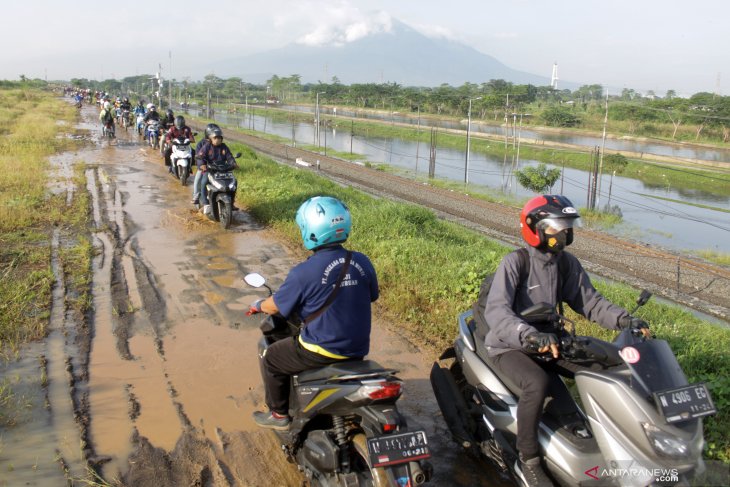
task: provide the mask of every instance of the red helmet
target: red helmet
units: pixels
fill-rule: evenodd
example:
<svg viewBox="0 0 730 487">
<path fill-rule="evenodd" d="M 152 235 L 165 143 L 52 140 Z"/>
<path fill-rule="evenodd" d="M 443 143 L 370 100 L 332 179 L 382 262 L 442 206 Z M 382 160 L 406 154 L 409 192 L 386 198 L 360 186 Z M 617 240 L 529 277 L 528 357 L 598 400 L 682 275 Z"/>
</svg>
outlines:
<svg viewBox="0 0 730 487">
<path fill-rule="evenodd" d="M 558 230 L 568 229 L 566 245 L 570 245 L 573 240 L 573 228 L 580 216 L 568 198 L 561 195 L 542 195 L 530 199 L 523 207 L 520 217 L 520 225 L 523 238 L 531 247 L 544 248 L 546 244 L 546 239 L 544 231 L 547 226 Z"/>
</svg>

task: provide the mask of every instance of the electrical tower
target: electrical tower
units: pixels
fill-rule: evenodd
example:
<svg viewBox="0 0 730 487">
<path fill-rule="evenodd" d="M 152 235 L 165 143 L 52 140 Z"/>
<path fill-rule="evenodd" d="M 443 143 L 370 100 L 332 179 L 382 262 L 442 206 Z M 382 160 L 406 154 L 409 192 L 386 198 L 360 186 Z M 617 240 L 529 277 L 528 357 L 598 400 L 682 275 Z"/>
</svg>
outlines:
<svg viewBox="0 0 730 487">
<path fill-rule="evenodd" d="M 550 85 L 553 90 L 557 90 L 558 73 L 557 75 L 558 66 L 556 62 L 553 65 L 552 72 L 551 81 Z"/>
</svg>

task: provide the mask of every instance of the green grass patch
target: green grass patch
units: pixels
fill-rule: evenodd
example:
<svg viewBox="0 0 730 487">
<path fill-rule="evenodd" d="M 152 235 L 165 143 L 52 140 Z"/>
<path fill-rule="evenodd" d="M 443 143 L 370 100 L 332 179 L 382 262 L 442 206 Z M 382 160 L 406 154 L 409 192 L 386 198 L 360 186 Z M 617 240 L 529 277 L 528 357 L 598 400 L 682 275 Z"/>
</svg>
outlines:
<svg viewBox="0 0 730 487">
<path fill-rule="evenodd" d="M 37 90 L 8 89 L 0 91 L 0 185 L 0 349 L 6 352 L 27 341 L 42 338 L 45 334 L 49 314 L 51 290 L 54 280 L 50 264 L 50 237 L 53 226 L 62 224 L 74 215 L 65 211 L 65 200 L 59 196 L 51 196 L 47 188 L 49 164 L 48 157 L 57 152 L 73 147 L 74 142 L 66 136 L 68 124 L 61 126 L 56 120 L 73 121 L 77 115 L 74 107 L 49 93 Z"/>
<path fill-rule="evenodd" d="M 730 209 L 728 209 L 707 205 L 680 200 L 664 197 L 654 195 L 639 193 L 643 196 L 664 201 L 696 207 L 709 210 L 730 213 Z"/>
<path fill-rule="evenodd" d="M 596 227 L 603 229 L 608 229 L 620 224 L 623 220 L 621 215 L 614 213 L 594 210 L 590 210 L 586 208 L 581 208 L 579 212 L 582 222 L 586 226 L 595 228 Z"/>
<path fill-rule="evenodd" d="M 301 248 L 301 241 L 294 219 L 295 210 L 307 198 L 316 195 L 330 195 L 342 199 L 351 208 L 354 224 L 349 246 L 370 256 L 378 272 L 382 293 L 378 305 L 385 309 L 392 321 L 415 340 L 429 347 L 435 352 L 448 345 L 456 337 L 456 315 L 472 306 L 485 275 L 493 271 L 509 249 L 461 226 L 440 220 L 428 209 L 371 197 L 350 188 L 344 188 L 311 172 L 280 165 L 242 145 L 233 143 L 234 150 L 241 151 L 238 201 L 260 221 L 272 228 L 282 239 L 295 248 Z M 730 462 L 730 383 L 730 330 L 702 321 L 678 307 L 651 302 L 638 314 L 652 324 L 658 337 L 668 340 L 675 351 L 690 381 L 703 380 L 709 384 L 720 413 L 707 421 L 708 456 Z M 639 292 L 626 286 L 598 283 L 599 288 L 611 301 L 630 309 Z M 582 332 L 610 338 L 613 333 L 579 319 Z"/>
<path fill-rule="evenodd" d="M 701 250 L 699 251 L 695 251 L 696 254 L 703 258 L 707 260 L 721 265 L 730 266 L 730 254 L 726 253 L 719 252 L 711 250 Z"/>
</svg>

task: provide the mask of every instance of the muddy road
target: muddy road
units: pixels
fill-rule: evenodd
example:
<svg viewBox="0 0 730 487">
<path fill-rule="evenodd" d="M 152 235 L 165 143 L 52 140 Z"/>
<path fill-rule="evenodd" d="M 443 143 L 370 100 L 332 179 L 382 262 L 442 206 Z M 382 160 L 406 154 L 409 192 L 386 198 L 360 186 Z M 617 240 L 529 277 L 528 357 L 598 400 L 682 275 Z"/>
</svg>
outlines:
<svg viewBox="0 0 730 487">
<path fill-rule="evenodd" d="M 247 272 L 260 272 L 275 286 L 280 285 L 289 269 L 305 255 L 298 249 L 287 249 L 244 212 L 236 212 L 228 232 L 201 216 L 189 204 L 191 193 L 167 173 L 159 153 L 144 145 L 133 131 L 118 130 L 117 141 L 100 140 L 95 108 L 84 107 L 81 126 L 89 130 L 90 143 L 82 150 L 54 158 L 57 191 L 78 192 L 72 181 L 73 167 L 82 165 L 90 198 L 94 249 L 92 310 L 87 317 L 75 317 L 64 308 L 64 273 L 57 263 L 50 336 L 46 342 L 31 346 L 6 374 L 44 368 L 47 384 L 36 399 L 41 414 L 21 422 L 3 437 L 4 448 L 0 451 L 0 485 L 86 485 L 97 473 L 107 484 L 135 486 L 300 486 L 304 477 L 287 462 L 272 433 L 255 427 L 250 414 L 264 404 L 256 353 L 259 318 L 244 316 L 248 304 L 263 294 L 244 285 L 242 278 Z M 379 318 L 376 307 L 370 358 L 399 370 L 406 391 L 399 404 L 412 426 L 423 427 L 431 439 L 435 474 L 431 486 L 478 486 L 505 483 L 485 462 L 468 458 L 449 437 L 427 378 L 434 358 L 392 331 L 398 327 Z"/>
</svg>

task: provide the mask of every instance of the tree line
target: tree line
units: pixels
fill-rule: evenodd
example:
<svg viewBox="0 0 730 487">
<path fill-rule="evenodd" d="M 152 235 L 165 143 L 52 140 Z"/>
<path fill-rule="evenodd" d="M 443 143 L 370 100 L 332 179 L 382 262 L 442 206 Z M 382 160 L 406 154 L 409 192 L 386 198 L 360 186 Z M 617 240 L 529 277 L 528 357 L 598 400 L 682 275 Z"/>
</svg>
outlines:
<svg viewBox="0 0 730 487">
<path fill-rule="evenodd" d="M 656 125 L 667 124 L 670 130 L 664 130 L 666 138 L 677 139 L 681 130 L 685 139 L 690 126 L 694 140 L 699 140 L 708 130 L 724 142 L 730 141 L 730 98 L 706 92 L 697 93 L 687 98 L 677 97 L 675 90 L 668 90 L 663 97 L 649 91 L 644 95 L 627 87 L 619 94 L 606 97 L 603 86 L 595 84 L 582 86 L 574 90 L 514 83 L 498 78 L 480 84 L 466 83 L 460 86 L 414 87 L 390 83 L 342 84 L 335 76 L 329 82 L 301 83 L 301 75 L 280 76 L 274 75 L 263 84 L 248 83 L 239 77 L 220 78 L 210 73 L 201 80 L 163 80 L 162 89 L 152 75 L 144 75 L 100 81 L 72 78 L 71 83 L 75 86 L 99 89 L 112 93 L 126 93 L 149 99 L 160 94 L 165 101 L 172 90 L 172 98 L 179 102 L 190 100 L 204 105 L 209 95 L 214 103 L 264 103 L 267 99 L 287 103 L 313 103 L 319 92 L 321 103 L 367 109 L 376 109 L 457 117 L 466 117 L 471 99 L 473 119 L 498 121 L 518 113 L 526 116 L 526 122 L 559 127 L 593 127 L 603 119 L 605 102 L 610 103 L 609 120 L 623 123 L 624 132 L 640 135 L 659 135 Z"/>
</svg>

